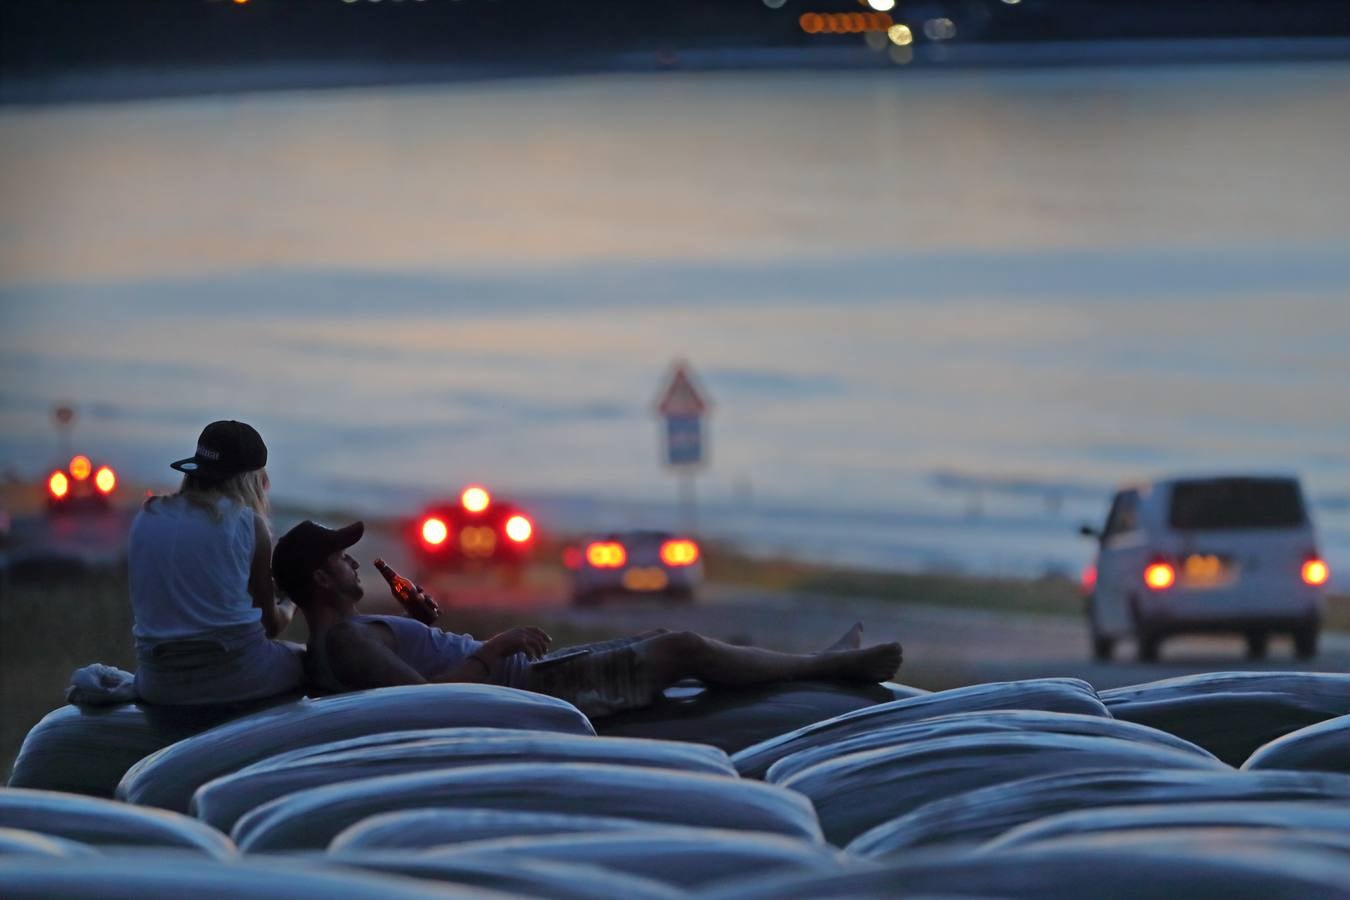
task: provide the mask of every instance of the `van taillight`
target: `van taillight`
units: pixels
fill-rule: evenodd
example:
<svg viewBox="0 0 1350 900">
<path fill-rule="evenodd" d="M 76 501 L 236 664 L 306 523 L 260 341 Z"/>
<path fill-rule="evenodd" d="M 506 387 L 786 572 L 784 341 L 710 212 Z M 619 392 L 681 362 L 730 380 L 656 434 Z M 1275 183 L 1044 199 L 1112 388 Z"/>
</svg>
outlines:
<svg viewBox="0 0 1350 900">
<path fill-rule="evenodd" d="M 1168 562 L 1164 560 L 1155 560 L 1146 567 L 1143 575 L 1145 584 L 1152 590 L 1161 591 L 1169 588 L 1176 582 L 1176 573 L 1174 567 Z"/>
<path fill-rule="evenodd" d="M 1089 564 L 1082 570 L 1081 577 L 1081 587 L 1083 592 L 1090 594 L 1095 588 L 1097 580 L 1097 569 L 1095 565 Z"/>
<path fill-rule="evenodd" d="M 1329 569 L 1325 562 L 1314 556 L 1305 561 L 1302 566 L 1301 573 L 1302 580 L 1309 586 L 1323 586 L 1329 580 Z"/>
</svg>

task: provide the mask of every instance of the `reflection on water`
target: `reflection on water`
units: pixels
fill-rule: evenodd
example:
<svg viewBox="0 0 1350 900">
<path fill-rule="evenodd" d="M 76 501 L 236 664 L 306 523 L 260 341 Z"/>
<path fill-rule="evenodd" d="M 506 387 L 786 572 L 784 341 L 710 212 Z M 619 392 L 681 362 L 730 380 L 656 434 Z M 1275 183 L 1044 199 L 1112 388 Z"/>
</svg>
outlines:
<svg viewBox="0 0 1350 900">
<path fill-rule="evenodd" d="M 1092 488 L 1156 471 L 1255 468 L 1302 471 L 1316 497 L 1350 496 L 1344 448 L 1350 445 L 1350 117 L 1343 116 L 1350 66 L 1266 66 L 1030 73 L 651 76 L 266 95 L 0 113 L 0 166 L 6 209 L 0 229 L 0 463 L 29 473 L 50 461 L 50 402 L 71 397 L 81 406 L 80 439 L 126 457 L 121 469 L 155 477 L 209 418 L 228 414 L 257 422 L 270 442 L 278 492 L 321 502 L 352 490 L 369 506 L 473 479 L 545 496 L 667 499 L 675 490 L 659 467 L 651 399 L 672 356 L 688 356 L 714 395 L 713 466 L 700 480 L 706 526 L 907 565 L 936 561 L 1026 570 L 1083 558 L 1065 523 L 1103 508 Z M 985 473 L 1073 485 L 1061 508 L 1034 496 L 938 486 L 934 472 Z M 1332 568 L 1350 569 L 1350 512 L 1319 510 Z M 557 516 L 663 516 L 635 505 L 608 509 L 558 500 Z"/>
</svg>

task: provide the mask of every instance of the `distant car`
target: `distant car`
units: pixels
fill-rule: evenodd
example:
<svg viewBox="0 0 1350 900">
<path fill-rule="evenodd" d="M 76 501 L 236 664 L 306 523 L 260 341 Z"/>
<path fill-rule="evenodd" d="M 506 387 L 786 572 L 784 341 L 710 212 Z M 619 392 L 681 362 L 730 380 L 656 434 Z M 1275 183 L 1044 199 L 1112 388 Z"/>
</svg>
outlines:
<svg viewBox="0 0 1350 900">
<path fill-rule="evenodd" d="M 504 567 L 514 573 L 531 558 L 535 544 L 535 526 L 530 517 L 513 504 L 495 499 L 482 485 L 469 485 L 461 493 L 457 501 L 431 505 L 414 522 L 409 539 L 418 567 L 419 577 L 442 571 L 459 571 L 487 567 Z"/>
<path fill-rule="evenodd" d="M 53 512 L 70 512 L 86 510 L 107 510 L 111 504 L 117 488 L 117 475 L 111 466 L 94 462 L 83 454 L 72 457 L 67 466 L 55 468 L 47 478 L 47 508 Z"/>
<path fill-rule="evenodd" d="M 1125 487 L 1115 494 L 1105 525 L 1100 531 L 1084 524 L 1080 533 L 1099 539 L 1096 562 L 1084 575 L 1088 592 L 1088 620 L 1095 658 L 1109 660 L 1118 639 L 1134 637 L 1140 661 L 1156 660 L 1161 642 L 1170 635 L 1194 632 L 1235 632 L 1245 636 L 1249 658 L 1264 657 L 1270 633 L 1291 634 L 1297 658 L 1308 659 L 1316 654 L 1329 570 L 1320 556 L 1299 480 L 1291 476 L 1238 475 L 1215 477 L 1173 478 Z"/>
<path fill-rule="evenodd" d="M 565 562 L 573 572 L 572 602 L 577 606 L 596 605 L 611 597 L 650 595 L 685 602 L 692 601 L 703 579 L 702 551 L 695 540 L 664 531 L 648 530 L 631 530 L 595 536 L 567 550 Z"/>
</svg>

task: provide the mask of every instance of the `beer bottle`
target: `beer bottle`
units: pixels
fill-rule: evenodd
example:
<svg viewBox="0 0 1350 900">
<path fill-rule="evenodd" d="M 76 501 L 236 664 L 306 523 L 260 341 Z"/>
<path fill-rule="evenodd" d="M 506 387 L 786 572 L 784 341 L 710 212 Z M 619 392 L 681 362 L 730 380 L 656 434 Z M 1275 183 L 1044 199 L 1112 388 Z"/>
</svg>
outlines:
<svg viewBox="0 0 1350 900">
<path fill-rule="evenodd" d="M 439 616 L 439 610 L 433 599 L 423 593 L 420 596 L 425 600 L 425 604 L 419 602 L 419 590 L 411 580 L 399 574 L 382 559 L 376 558 L 373 562 L 374 566 L 383 576 L 388 583 L 394 596 L 408 611 L 412 617 L 427 624 L 433 624 Z"/>
</svg>

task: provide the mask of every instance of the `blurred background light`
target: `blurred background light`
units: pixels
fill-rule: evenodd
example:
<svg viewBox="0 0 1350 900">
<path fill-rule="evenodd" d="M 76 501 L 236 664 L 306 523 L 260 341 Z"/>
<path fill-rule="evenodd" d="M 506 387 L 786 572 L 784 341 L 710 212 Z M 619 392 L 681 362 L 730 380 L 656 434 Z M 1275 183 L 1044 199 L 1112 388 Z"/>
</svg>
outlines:
<svg viewBox="0 0 1350 900">
<path fill-rule="evenodd" d="M 948 17 L 938 17 L 926 21 L 923 28 L 925 35 L 930 39 L 936 41 L 949 40 L 956 36 L 956 24 Z"/>
</svg>

